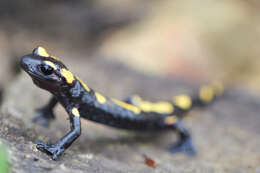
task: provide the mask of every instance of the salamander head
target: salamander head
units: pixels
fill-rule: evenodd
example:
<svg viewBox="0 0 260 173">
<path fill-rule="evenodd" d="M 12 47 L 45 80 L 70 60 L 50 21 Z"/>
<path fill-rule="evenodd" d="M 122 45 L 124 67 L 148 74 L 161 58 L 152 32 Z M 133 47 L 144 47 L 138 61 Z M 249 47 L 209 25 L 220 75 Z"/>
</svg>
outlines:
<svg viewBox="0 0 260 173">
<path fill-rule="evenodd" d="M 55 57 L 49 55 L 45 49 L 41 47 L 38 47 L 33 50 L 32 54 L 27 55 L 23 56 L 20 62 L 20 64 L 23 70 L 29 74 L 35 84 L 41 88 L 45 89 L 51 92 L 57 92 L 60 88 L 62 86 L 69 86 L 73 85 L 75 79 L 74 78 L 73 74 L 68 70 L 64 64 Z"/>
</svg>

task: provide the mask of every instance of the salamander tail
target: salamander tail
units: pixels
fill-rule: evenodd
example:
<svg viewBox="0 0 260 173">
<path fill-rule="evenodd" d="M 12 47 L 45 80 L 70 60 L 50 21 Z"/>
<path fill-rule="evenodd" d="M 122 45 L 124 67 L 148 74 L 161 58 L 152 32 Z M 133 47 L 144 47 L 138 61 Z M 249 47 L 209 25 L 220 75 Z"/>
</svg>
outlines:
<svg viewBox="0 0 260 173">
<path fill-rule="evenodd" d="M 195 95 L 192 99 L 193 106 L 191 107 L 198 107 L 205 106 L 213 102 L 224 93 L 224 87 L 221 81 L 215 81 L 211 83 L 210 84 L 201 86 L 197 95 Z"/>
</svg>

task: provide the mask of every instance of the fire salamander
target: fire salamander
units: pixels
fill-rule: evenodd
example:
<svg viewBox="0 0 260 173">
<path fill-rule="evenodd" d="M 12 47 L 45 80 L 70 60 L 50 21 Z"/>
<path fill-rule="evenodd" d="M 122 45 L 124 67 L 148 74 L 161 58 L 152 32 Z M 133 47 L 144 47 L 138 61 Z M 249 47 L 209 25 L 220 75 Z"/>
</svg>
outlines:
<svg viewBox="0 0 260 173">
<path fill-rule="evenodd" d="M 78 77 L 73 74 L 59 59 L 53 56 L 49 55 L 47 51 L 42 47 L 38 47 L 33 50 L 32 54 L 26 55 L 22 57 L 20 64 L 23 70 L 28 73 L 34 83 L 39 87 L 48 91 L 53 95 L 48 104 L 39 109 L 37 114 L 33 119 L 34 122 L 41 121 L 43 126 L 48 126 L 49 122 L 55 118 L 53 110 L 58 101 L 65 109 L 69 116 L 71 130 L 57 142 L 49 145 L 39 141 L 36 142 L 36 148 L 41 151 L 51 155 L 52 159 L 55 160 L 81 135 L 81 125 L 80 118 L 83 118 L 113 127 L 137 131 L 147 131 L 174 130 L 178 132 L 179 136 L 179 140 L 168 149 L 173 153 L 178 152 L 184 152 L 189 155 L 194 155 L 196 152 L 193 145 L 189 131 L 182 125 L 181 120 L 187 112 L 193 108 L 206 105 L 214 100 L 223 93 L 223 85 L 219 82 L 215 82 L 211 84 L 204 86 L 199 89 L 198 93 L 193 96 L 185 95 L 185 94 L 173 97 L 171 101 L 154 102 L 150 102 L 143 100 L 138 96 L 132 96 L 123 101 L 106 97 L 92 89 Z"/>
</svg>

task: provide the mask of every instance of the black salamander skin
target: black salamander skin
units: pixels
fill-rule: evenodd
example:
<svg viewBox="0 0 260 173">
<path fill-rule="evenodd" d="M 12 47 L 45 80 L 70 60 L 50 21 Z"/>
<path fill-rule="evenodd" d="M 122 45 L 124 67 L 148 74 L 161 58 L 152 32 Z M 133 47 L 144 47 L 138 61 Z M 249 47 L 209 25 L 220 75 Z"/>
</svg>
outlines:
<svg viewBox="0 0 260 173">
<path fill-rule="evenodd" d="M 37 47 L 31 54 L 23 56 L 20 63 L 23 70 L 29 74 L 35 85 L 50 92 L 53 95 L 48 104 L 37 110 L 37 115 L 33 118 L 33 122 L 41 121 L 43 126 L 48 126 L 49 122 L 55 118 L 53 109 L 58 102 L 65 108 L 69 116 L 71 130 L 55 144 L 47 144 L 38 141 L 36 147 L 40 150 L 50 155 L 54 161 L 81 135 L 81 127 L 80 118 L 83 118 L 117 128 L 138 131 L 147 131 L 174 130 L 178 132 L 179 136 L 179 140 L 169 148 L 171 152 L 184 152 L 189 155 L 194 155 L 196 152 L 192 143 L 191 135 L 181 122 L 182 117 L 193 107 L 206 105 L 214 100 L 218 96 L 222 94 L 223 90 L 221 83 L 217 82 L 201 87 L 198 93 L 193 96 L 189 96 L 184 94 L 174 97 L 170 102 L 158 102 L 154 103 L 142 100 L 139 96 L 133 96 L 128 98 L 124 101 L 108 98 L 95 91 L 90 88 L 76 76 L 72 74 L 64 64 L 54 56 L 50 56 L 43 47 Z"/>
</svg>

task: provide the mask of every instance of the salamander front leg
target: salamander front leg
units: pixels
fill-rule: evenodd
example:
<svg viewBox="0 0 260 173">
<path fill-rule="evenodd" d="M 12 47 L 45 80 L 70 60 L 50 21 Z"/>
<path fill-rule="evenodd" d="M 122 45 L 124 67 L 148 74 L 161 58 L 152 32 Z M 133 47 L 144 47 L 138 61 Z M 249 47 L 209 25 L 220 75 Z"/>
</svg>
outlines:
<svg viewBox="0 0 260 173">
<path fill-rule="evenodd" d="M 55 114 L 54 116 L 53 110 L 56 105 L 58 101 L 57 100 L 53 95 L 52 97 L 48 103 L 48 104 L 38 109 L 36 109 L 37 114 L 36 115 L 36 116 L 32 118 L 32 122 L 37 123 L 35 122 L 41 121 L 41 125 L 44 127 L 47 127 L 51 121 L 55 119 Z"/>
<path fill-rule="evenodd" d="M 169 148 L 170 152 L 175 153 L 179 152 L 183 152 L 188 155 L 190 156 L 194 156 L 197 153 L 192 141 L 192 139 L 189 131 L 185 128 L 181 122 L 182 121 L 178 121 L 173 125 L 175 129 L 176 130 L 177 130 L 179 136 L 179 140 Z"/>
<path fill-rule="evenodd" d="M 81 128 L 80 117 L 77 109 L 75 108 L 74 108 L 75 110 L 72 109 L 71 113 L 70 114 L 70 125 L 71 129 L 69 133 L 68 133 L 57 142 L 58 143 L 52 144 L 46 144 L 42 142 L 37 141 L 36 144 L 36 148 L 43 152 L 44 152 L 52 157 L 53 160 L 57 160 L 57 159 L 73 142 L 80 136 L 81 132 Z"/>
</svg>

